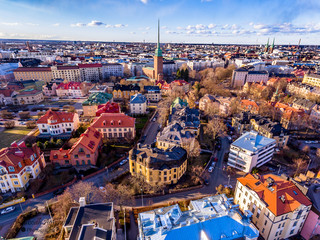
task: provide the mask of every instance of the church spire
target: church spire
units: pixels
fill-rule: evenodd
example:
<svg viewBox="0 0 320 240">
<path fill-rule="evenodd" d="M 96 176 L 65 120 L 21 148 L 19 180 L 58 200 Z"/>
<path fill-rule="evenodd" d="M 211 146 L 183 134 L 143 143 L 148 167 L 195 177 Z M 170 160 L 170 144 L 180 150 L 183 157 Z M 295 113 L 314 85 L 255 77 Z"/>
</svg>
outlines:
<svg viewBox="0 0 320 240">
<path fill-rule="evenodd" d="M 160 57 L 162 57 L 162 51 L 160 47 L 160 21 L 158 18 L 158 36 L 157 45 L 157 49 L 155 51 L 155 56 Z"/>
</svg>

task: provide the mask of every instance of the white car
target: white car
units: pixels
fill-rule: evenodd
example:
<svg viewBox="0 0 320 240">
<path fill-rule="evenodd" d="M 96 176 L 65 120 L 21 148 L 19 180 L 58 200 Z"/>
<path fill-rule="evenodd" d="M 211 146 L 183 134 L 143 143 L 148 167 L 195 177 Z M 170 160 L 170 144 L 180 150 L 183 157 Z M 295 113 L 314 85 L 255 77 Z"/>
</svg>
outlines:
<svg viewBox="0 0 320 240">
<path fill-rule="evenodd" d="M 5 214 L 12 212 L 15 210 L 15 207 L 11 206 L 12 207 L 8 207 L 4 209 L 0 212 L 2 215 Z"/>
<path fill-rule="evenodd" d="M 121 161 L 119 165 L 121 166 L 125 164 L 128 160 L 129 159 L 125 159 Z"/>
<path fill-rule="evenodd" d="M 212 166 L 210 166 L 208 170 L 208 172 L 212 173 L 210 172 L 212 172 L 214 167 Z"/>
<path fill-rule="evenodd" d="M 213 167 L 214 168 L 216 164 L 216 162 L 212 162 L 211 167 Z"/>
</svg>

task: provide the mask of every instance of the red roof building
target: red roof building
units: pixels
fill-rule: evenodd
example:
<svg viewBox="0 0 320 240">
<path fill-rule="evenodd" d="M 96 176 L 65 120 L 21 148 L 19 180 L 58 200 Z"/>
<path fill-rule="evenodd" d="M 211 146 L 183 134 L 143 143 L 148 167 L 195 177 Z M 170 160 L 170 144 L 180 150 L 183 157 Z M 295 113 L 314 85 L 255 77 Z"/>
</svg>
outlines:
<svg viewBox="0 0 320 240">
<path fill-rule="evenodd" d="M 98 130 L 103 136 L 104 139 L 114 140 L 118 141 L 119 140 L 130 139 L 130 140 L 134 139 L 135 135 L 135 118 L 130 117 L 126 115 L 123 113 L 102 113 L 92 124 L 91 126 Z"/>
<path fill-rule="evenodd" d="M 99 105 L 96 114 L 97 117 L 104 113 L 120 113 L 120 107 L 118 103 L 108 101 L 106 104 Z"/>
<path fill-rule="evenodd" d="M 50 161 L 53 163 L 57 163 L 60 165 L 72 165 L 76 166 L 85 165 L 95 165 L 99 154 L 99 150 L 102 144 L 102 135 L 97 130 L 90 126 L 80 137 L 77 142 L 73 145 L 71 149 L 65 150 L 61 149 L 57 150 L 52 150 L 50 154 Z"/>
<path fill-rule="evenodd" d="M 37 122 L 38 128 L 40 132 L 40 136 L 45 137 L 43 136 L 54 137 L 64 137 L 61 135 L 66 135 L 70 136 L 72 132 L 78 128 L 79 122 L 79 117 L 77 113 L 68 112 L 64 112 L 48 110 L 45 115 L 39 118 Z"/>
<path fill-rule="evenodd" d="M 26 189 L 29 184 L 29 180 L 32 178 L 37 178 L 41 171 L 46 165 L 44 157 L 39 148 L 35 145 L 32 147 L 26 147 L 24 142 L 17 144 L 15 141 L 10 147 L 4 148 L 0 150 L 0 190 L 4 193 L 8 191 L 14 192 L 19 191 Z"/>
</svg>

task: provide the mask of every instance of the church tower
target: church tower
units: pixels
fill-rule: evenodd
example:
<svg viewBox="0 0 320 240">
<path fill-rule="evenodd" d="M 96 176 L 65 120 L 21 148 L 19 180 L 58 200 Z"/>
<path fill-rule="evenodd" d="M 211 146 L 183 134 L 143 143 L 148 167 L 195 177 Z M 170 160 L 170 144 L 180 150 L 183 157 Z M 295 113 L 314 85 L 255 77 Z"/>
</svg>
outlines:
<svg viewBox="0 0 320 240">
<path fill-rule="evenodd" d="M 154 76 L 157 81 L 158 79 L 158 81 L 163 79 L 163 60 L 162 51 L 160 47 L 160 22 L 158 19 L 158 36 L 157 47 L 155 51 L 154 62 L 154 68 L 155 76 Z"/>
</svg>

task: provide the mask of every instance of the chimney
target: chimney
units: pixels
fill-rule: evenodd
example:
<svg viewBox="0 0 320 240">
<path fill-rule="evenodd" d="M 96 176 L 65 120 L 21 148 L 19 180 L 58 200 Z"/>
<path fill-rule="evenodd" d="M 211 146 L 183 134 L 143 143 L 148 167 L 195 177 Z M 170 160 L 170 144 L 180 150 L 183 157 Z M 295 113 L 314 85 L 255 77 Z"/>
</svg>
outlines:
<svg viewBox="0 0 320 240">
<path fill-rule="evenodd" d="M 80 207 L 83 207 L 87 204 L 86 203 L 85 197 L 80 197 L 79 199 Z"/>
</svg>

